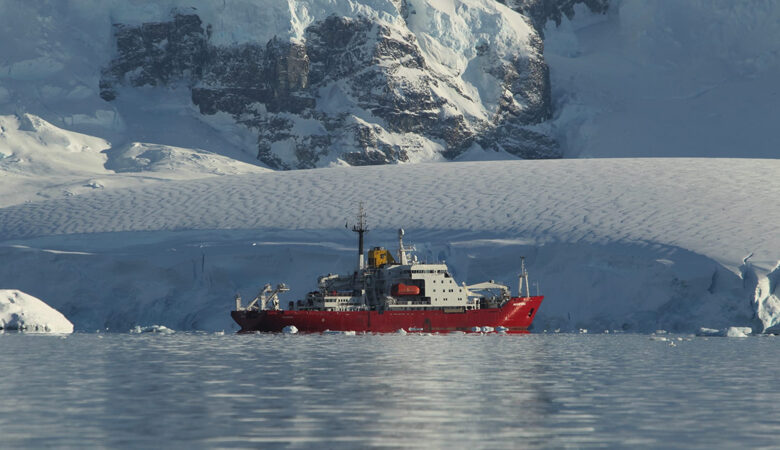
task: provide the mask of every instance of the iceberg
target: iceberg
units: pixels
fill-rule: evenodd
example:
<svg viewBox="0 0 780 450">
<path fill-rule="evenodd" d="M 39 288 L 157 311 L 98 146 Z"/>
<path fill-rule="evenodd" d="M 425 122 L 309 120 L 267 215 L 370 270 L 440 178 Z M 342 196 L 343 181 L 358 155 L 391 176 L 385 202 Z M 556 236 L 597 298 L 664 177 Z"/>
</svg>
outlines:
<svg viewBox="0 0 780 450">
<path fill-rule="evenodd" d="M 747 337 L 752 333 L 752 329 L 749 327 L 729 327 L 726 331 L 726 337 Z"/>
<path fill-rule="evenodd" d="M 18 331 L 54 333 L 72 333 L 74 328 L 72 323 L 61 313 L 35 297 L 18 290 L 10 289 L 1 289 L 0 294 L 0 330 L 5 331 L 9 330 Z"/>
</svg>

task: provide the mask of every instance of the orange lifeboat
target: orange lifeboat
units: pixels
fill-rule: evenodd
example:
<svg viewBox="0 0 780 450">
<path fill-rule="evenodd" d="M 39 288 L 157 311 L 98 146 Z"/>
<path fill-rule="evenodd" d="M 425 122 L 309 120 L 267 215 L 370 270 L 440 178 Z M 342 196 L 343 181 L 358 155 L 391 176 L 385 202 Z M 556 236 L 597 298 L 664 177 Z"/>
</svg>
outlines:
<svg viewBox="0 0 780 450">
<path fill-rule="evenodd" d="M 396 296 L 411 296 L 420 294 L 420 287 L 413 285 L 406 285 L 402 283 L 392 285 L 391 291 L 391 295 Z"/>
</svg>

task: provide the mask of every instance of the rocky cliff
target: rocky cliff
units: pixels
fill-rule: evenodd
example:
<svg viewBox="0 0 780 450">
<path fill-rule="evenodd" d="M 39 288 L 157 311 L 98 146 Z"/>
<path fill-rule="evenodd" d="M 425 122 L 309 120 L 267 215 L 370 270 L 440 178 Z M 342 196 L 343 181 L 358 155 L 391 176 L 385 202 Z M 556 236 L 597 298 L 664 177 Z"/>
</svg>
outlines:
<svg viewBox="0 0 780 450">
<path fill-rule="evenodd" d="M 362 165 L 452 159 L 473 148 L 506 152 L 524 158 L 560 158 L 557 143 L 534 126 L 551 118 L 549 74 L 543 56 L 543 41 L 528 19 L 493 1 L 454 1 L 450 10 L 428 1 L 397 0 L 382 7 L 366 3 L 353 4 L 354 15 L 325 8 L 307 10 L 308 20 L 299 33 L 233 42 L 213 38 L 213 25 L 195 9 L 174 9 L 167 20 L 132 24 L 114 23 L 115 57 L 101 70 L 100 97 L 110 102 L 116 99 L 121 87 L 175 87 L 188 89 L 204 120 L 226 114 L 257 136 L 257 158 L 269 167 L 281 169 L 311 168 L 337 164 Z"/>
<path fill-rule="evenodd" d="M 548 21 L 553 21 L 559 26 L 564 17 L 571 19 L 575 16 L 574 6 L 578 4 L 583 4 L 594 13 L 605 13 L 609 6 L 609 0 L 497 0 L 510 7 L 519 13 L 529 18 L 539 33 L 542 33 L 543 29 Z"/>
</svg>

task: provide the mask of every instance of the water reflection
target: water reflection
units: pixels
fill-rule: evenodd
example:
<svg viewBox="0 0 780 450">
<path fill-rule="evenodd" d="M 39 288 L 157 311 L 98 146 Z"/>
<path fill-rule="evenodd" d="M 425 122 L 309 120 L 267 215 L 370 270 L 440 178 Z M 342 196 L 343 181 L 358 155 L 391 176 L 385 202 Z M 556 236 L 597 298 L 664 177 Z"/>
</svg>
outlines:
<svg viewBox="0 0 780 450">
<path fill-rule="evenodd" d="M 773 364 L 780 352 L 773 338 L 690 340 L 675 347 L 637 335 L 424 336 L 244 335 L 175 334 L 171 335 L 76 335 L 65 338 L 22 335 L 0 335 L 0 357 L 17 365 L 0 379 L 0 428 L 4 444 L 31 447 L 101 445 L 112 446 L 185 446 L 243 447 L 272 446 L 311 447 L 485 447 L 492 448 L 592 446 L 771 446 L 780 422 L 777 412 L 780 393 L 771 388 L 775 381 Z"/>
</svg>

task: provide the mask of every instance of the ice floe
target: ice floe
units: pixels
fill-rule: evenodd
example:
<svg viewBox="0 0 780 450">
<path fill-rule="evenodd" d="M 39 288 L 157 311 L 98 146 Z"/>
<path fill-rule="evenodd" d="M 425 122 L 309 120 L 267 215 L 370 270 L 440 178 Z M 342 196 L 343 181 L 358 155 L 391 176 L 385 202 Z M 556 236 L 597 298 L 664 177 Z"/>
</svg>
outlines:
<svg viewBox="0 0 780 450">
<path fill-rule="evenodd" d="M 148 326 L 136 326 L 128 331 L 133 334 L 150 333 L 167 334 L 171 334 L 175 333 L 175 331 L 165 326 L 161 325 L 152 325 Z"/>
</svg>

